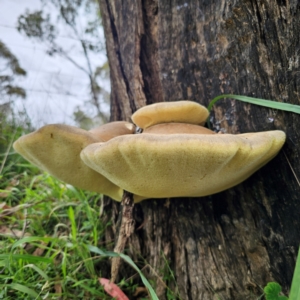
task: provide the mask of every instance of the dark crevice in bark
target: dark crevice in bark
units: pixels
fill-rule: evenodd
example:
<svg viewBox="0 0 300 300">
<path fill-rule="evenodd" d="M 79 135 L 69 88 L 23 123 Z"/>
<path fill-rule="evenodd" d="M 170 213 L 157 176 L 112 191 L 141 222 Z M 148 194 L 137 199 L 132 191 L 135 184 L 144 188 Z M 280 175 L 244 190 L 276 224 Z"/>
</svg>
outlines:
<svg viewBox="0 0 300 300">
<path fill-rule="evenodd" d="M 148 104 L 164 101 L 162 89 L 159 72 L 158 58 L 158 38 L 157 34 L 158 10 L 158 0 L 142 0 L 142 20 L 144 29 L 144 33 L 141 37 L 140 44 L 140 68 L 142 72 L 143 79 L 144 85 L 144 91 L 146 98 Z"/>
<path fill-rule="evenodd" d="M 106 2 L 108 12 L 110 20 L 111 28 L 116 48 L 116 56 L 118 60 L 119 65 L 123 80 L 125 84 L 127 93 L 128 94 L 130 103 L 131 111 L 134 112 L 136 111 L 136 107 L 134 101 L 131 90 L 130 89 L 130 85 L 126 75 L 126 73 L 123 67 L 123 58 L 121 58 L 120 47 L 118 33 L 114 20 L 114 17 L 111 11 L 109 0 L 105 0 Z"/>
<path fill-rule="evenodd" d="M 193 299 L 191 291 L 192 290 L 191 287 L 192 286 L 191 283 L 188 272 L 188 270 L 186 270 L 186 282 L 187 286 L 186 287 L 188 299 Z M 184 248 L 185 260 L 186 266 L 188 266 L 188 260 L 189 254 L 188 256 L 187 250 L 188 249 Z"/>
<path fill-rule="evenodd" d="M 122 111 L 120 105 L 117 105 L 113 103 L 113 99 L 117 99 L 117 94 L 112 89 L 111 94 L 111 99 L 112 103 L 111 108 L 111 112 L 110 121 L 113 121 L 122 120 Z"/>
</svg>

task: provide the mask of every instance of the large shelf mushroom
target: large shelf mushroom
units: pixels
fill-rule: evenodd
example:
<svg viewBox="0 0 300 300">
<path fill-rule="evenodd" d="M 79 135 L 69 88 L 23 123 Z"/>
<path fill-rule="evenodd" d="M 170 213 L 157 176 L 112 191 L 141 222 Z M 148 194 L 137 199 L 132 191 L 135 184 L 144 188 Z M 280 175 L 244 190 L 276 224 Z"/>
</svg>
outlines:
<svg viewBox="0 0 300 300">
<path fill-rule="evenodd" d="M 133 114 L 132 118 L 138 127 L 143 129 L 143 134 L 135 134 L 135 126 L 128 122 L 112 122 L 91 130 L 87 131 L 71 126 L 55 124 L 45 126 L 38 130 L 17 140 L 14 144 L 14 148 L 29 161 L 58 178 L 77 187 L 105 194 L 120 202 L 123 189 L 136 195 L 135 202 L 150 198 L 179 197 L 195 197 L 204 196 L 219 192 L 238 184 L 247 178 L 276 155 L 281 148 L 285 141 L 285 133 L 281 131 L 273 131 L 233 135 L 229 134 L 216 134 L 202 125 L 209 115 L 207 109 L 199 104 L 189 101 L 179 101 L 153 104 L 142 108 Z"/>
<path fill-rule="evenodd" d="M 202 124 L 208 115 L 207 110 L 201 105 L 187 101 L 160 103 L 147 106 L 137 111 L 132 117 L 136 124 L 145 131 L 141 134 L 119 136 L 104 143 L 97 143 L 87 146 L 81 153 L 82 160 L 91 168 L 98 172 L 123 189 L 132 193 L 140 195 L 144 198 L 189 197 L 199 197 L 214 194 L 234 186 L 245 180 L 277 154 L 285 142 L 285 133 L 280 130 L 255 133 L 249 133 L 233 135 L 229 134 L 216 134 L 212 131 L 197 124 Z M 186 111 L 194 112 L 190 122 Z M 159 113 L 161 107 L 165 114 Z"/>
<path fill-rule="evenodd" d="M 238 184 L 246 179 L 275 156 L 282 146 L 285 140 L 285 134 L 279 130 L 259 133 L 250 133 L 238 135 L 198 134 L 146 134 L 127 136 L 121 136 L 104 143 L 91 144 L 82 151 L 81 157 L 86 164 L 123 189 L 147 198 L 188 197 L 196 197 L 210 195 L 225 190 Z"/>
</svg>

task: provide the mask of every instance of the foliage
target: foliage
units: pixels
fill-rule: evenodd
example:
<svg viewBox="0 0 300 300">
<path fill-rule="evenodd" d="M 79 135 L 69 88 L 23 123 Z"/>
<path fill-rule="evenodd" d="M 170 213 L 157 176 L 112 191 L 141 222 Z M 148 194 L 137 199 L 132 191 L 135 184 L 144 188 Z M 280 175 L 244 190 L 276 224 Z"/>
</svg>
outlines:
<svg viewBox="0 0 300 300">
<path fill-rule="evenodd" d="M 281 295 L 280 295 L 282 290 L 281 286 L 278 283 L 274 282 L 269 282 L 265 288 L 264 287 L 264 292 L 266 300 L 298 300 L 300 297 L 299 274 L 300 275 L 300 247 L 299 250 L 296 266 L 294 273 L 292 285 L 289 298 L 285 296 Z"/>
<path fill-rule="evenodd" d="M 12 151 L 12 145 L 15 139 L 19 138 L 23 133 L 27 133 L 32 130 L 31 126 L 26 117 L 21 119 L 21 117 L 18 125 L 13 118 L 9 118 L 8 115 L 3 112 L 0 115 L 0 177 L 0 189 L 3 189 L 7 185 L 11 174 L 18 174 L 21 169 L 16 166 L 15 162 L 19 160 L 25 163 L 25 160 L 17 154 Z"/>
<path fill-rule="evenodd" d="M 299 300 L 300 298 L 300 246 L 299 248 L 298 255 L 294 272 L 292 284 L 290 293 L 289 298 L 291 300 Z"/>
<path fill-rule="evenodd" d="M 237 100 L 244 102 L 261 106 L 270 108 L 275 109 L 292 112 L 295 113 L 300 114 L 300 106 L 287 103 L 283 103 L 274 101 L 251 97 L 239 95 L 225 94 L 216 97 L 212 100 L 210 102 L 207 109 L 210 112 L 215 103 L 225 98 L 229 98 Z M 208 117 L 207 123 L 209 128 L 210 128 L 210 121 Z"/>
<path fill-rule="evenodd" d="M 77 106 L 75 111 L 73 113 L 73 117 L 76 123 L 81 128 L 87 130 L 93 127 L 93 123 L 92 119 L 88 116 L 87 115 L 84 111 L 81 110 L 79 106 Z"/>
<path fill-rule="evenodd" d="M 1 97 L 0 104 L 0 117 L 2 113 L 3 114 L 8 115 L 11 111 L 11 102 L 14 97 L 18 97 L 25 98 L 26 94 L 25 90 L 19 86 L 14 84 L 16 77 L 23 77 L 26 75 L 26 71 L 21 67 L 18 60 L 14 54 L 10 51 L 4 43 L 0 39 L 0 99 Z"/>
<path fill-rule="evenodd" d="M 21 67 L 18 60 L 10 51 L 5 45 L 4 43 L 0 41 L 0 56 L 1 58 L 6 60 L 6 66 L 10 68 L 13 73 L 13 74 L 22 76 L 26 75 L 26 71 L 23 69 Z"/>
<path fill-rule="evenodd" d="M 4 202 L 0 211 L 1 231 L 0 263 L 2 271 L 0 275 L 1 295 L 3 299 L 28 299 L 32 297 L 52 299 L 71 299 L 76 295 L 81 299 L 88 297 L 92 299 L 109 299 L 104 293 L 98 282 L 97 274 L 101 275 L 101 268 L 107 268 L 106 263 L 100 256 L 92 256 L 86 244 L 96 245 L 101 242 L 104 229 L 108 224 L 99 221 L 99 212 L 96 208 L 100 206 L 101 201 L 98 195 L 80 192 L 69 186 L 62 184 L 47 174 L 40 174 L 37 169 L 21 160 L 16 161 L 17 173 L 7 171 L 4 175 L 6 179 L 6 187 L 1 191 Z M 18 182 L 11 188 L 10 182 Z"/>
<path fill-rule="evenodd" d="M 292 112 L 299 114 L 300 114 L 300 106 L 287 103 L 283 103 L 274 101 L 251 97 L 239 95 L 224 94 L 214 98 L 209 104 L 208 109 L 210 111 L 214 104 L 218 101 L 225 98 L 230 98 L 238 100 L 244 102 L 253 104 L 270 108 L 275 109 Z"/>
<path fill-rule="evenodd" d="M 152 287 L 141 271 L 137 266 L 132 260 L 130 257 L 122 253 L 109 252 L 105 251 L 102 250 L 93 246 L 90 246 L 89 248 L 91 252 L 94 252 L 99 254 L 103 256 L 115 257 L 119 256 L 120 257 L 130 265 L 137 271 L 146 287 L 147 287 L 152 299 L 154 300 L 158 300 L 157 296 L 154 291 Z"/>
<path fill-rule="evenodd" d="M 43 11 L 39 10 L 32 13 L 29 12 L 29 10 L 26 10 L 25 15 L 21 15 L 18 20 L 18 30 L 25 33 L 27 37 L 32 38 L 36 38 L 41 41 L 49 41 L 50 44 L 53 43 L 57 35 L 55 28 L 51 23 L 49 14 L 44 15 Z"/>
<path fill-rule="evenodd" d="M 264 289 L 265 296 L 266 300 L 287 300 L 289 299 L 285 296 L 282 296 L 280 295 L 281 291 L 281 287 L 278 283 L 274 282 L 269 282 L 265 288 Z"/>
<path fill-rule="evenodd" d="M 88 78 L 90 95 L 87 103 L 92 105 L 96 111 L 96 115 L 89 118 L 91 123 L 104 123 L 108 121 L 108 114 L 104 109 L 107 105 L 109 101 L 109 93 L 103 82 L 108 81 L 108 66 L 107 62 L 100 66 L 93 66 L 93 56 L 106 51 L 103 43 L 104 39 L 100 32 L 101 24 L 99 9 L 96 2 L 92 0 L 79 0 L 75 1 L 63 0 L 53 0 L 49 1 L 41 0 L 43 6 L 43 10 L 33 11 L 27 11 L 18 18 L 18 31 L 31 39 L 44 43 L 47 47 L 47 54 L 51 56 L 58 55 L 70 62 L 84 74 Z M 64 33 L 78 45 L 81 50 L 81 54 L 85 65 L 79 63 L 71 49 L 66 48 L 60 40 Z M 76 110 L 86 116 L 91 114 L 85 112 L 82 107 Z M 83 15 L 89 15 L 90 21 L 85 23 L 82 18 Z M 55 21 L 52 13 L 48 12 L 54 10 L 58 13 Z M 80 126 L 81 122 L 75 112 L 75 120 Z"/>
<path fill-rule="evenodd" d="M 148 288 L 154 299 L 158 299 L 149 283 L 136 265 L 127 255 L 104 251 L 97 247 L 101 243 L 105 228 L 110 225 L 99 220 L 99 211 L 95 208 L 100 206 L 100 199 L 99 195 L 81 192 L 69 186 L 64 185 L 47 174 L 37 174 L 37 170 L 30 165 L 22 164 L 25 169 L 18 183 L 6 198 L 6 204 L 4 209 L 0 210 L 1 230 L 1 236 L 0 265 L 2 269 L 0 276 L 1 297 L 7 299 L 31 299 L 30 297 L 53 299 L 70 299 L 75 295 L 80 299 L 88 298 L 93 299 L 110 299 L 104 292 L 98 281 L 103 269 L 108 269 L 106 258 L 119 255 L 137 271 Z M 20 185 L 23 186 L 23 180 L 28 185 L 25 192 L 21 192 Z M 27 171 L 33 169 L 33 174 Z"/>
</svg>

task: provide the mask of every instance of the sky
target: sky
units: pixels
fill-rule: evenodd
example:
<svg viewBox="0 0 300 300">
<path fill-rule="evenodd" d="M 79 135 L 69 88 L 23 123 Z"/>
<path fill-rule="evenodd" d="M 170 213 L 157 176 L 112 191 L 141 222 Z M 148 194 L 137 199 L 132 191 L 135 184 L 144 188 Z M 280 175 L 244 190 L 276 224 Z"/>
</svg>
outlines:
<svg viewBox="0 0 300 300">
<path fill-rule="evenodd" d="M 73 118 L 73 113 L 77 106 L 81 107 L 90 116 L 94 116 L 96 112 L 92 105 L 86 104 L 89 99 L 88 79 L 86 75 L 72 64 L 65 59 L 58 56 L 51 57 L 46 52 L 47 48 L 42 42 L 35 42 L 25 37 L 16 30 L 18 16 L 22 14 L 28 9 L 31 11 L 41 9 L 41 5 L 40 0 L 0 0 L 0 39 L 18 59 L 21 67 L 27 71 L 27 75 L 24 79 L 19 77 L 14 83 L 26 89 L 27 96 L 25 100 L 19 99 L 14 103 L 14 108 L 19 111 L 24 107 L 34 127 L 40 127 L 46 124 L 53 123 L 62 123 L 71 125 L 75 125 Z M 81 52 L 81 48 L 77 39 L 73 37 L 71 33 L 59 28 L 60 31 L 58 41 L 68 52 L 71 57 L 80 65 L 86 67 L 85 61 Z M 93 67 L 101 65 L 107 60 L 105 53 L 100 53 L 92 56 L 92 61 Z M 86 24 L 89 16 L 82 12 L 80 22 L 82 25 Z M 103 84 L 109 91 L 109 82 L 103 82 Z M 100 35 L 104 36 L 100 26 L 99 27 Z M 110 111 L 107 105 L 103 110 Z M 55 12 L 50 10 L 52 16 Z"/>
</svg>

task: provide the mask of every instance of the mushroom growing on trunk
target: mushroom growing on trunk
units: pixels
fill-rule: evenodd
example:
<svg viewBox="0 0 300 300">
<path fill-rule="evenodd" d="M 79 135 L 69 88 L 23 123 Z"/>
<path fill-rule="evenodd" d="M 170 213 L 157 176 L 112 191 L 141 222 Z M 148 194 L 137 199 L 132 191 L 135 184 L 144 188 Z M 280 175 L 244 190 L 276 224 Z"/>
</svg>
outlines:
<svg viewBox="0 0 300 300">
<path fill-rule="evenodd" d="M 22 137 L 14 143 L 14 149 L 32 163 L 60 179 L 81 188 L 105 194 L 118 201 L 122 201 L 121 223 L 116 245 L 114 250 L 122 253 L 128 238 L 134 230 L 133 208 L 135 203 L 149 198 L 192 197 L 207 196 L 230 188 L 242 182 L 273 158 L 279 152 L 285 141 L 286 135 L 280 130 L 263 132 L 238 134 L 218 134 L 202 126 L 209 114 L 206 108 L 194 102 L 188 101 L 178 101 L 153 104 L 142 108 L 133 114 L 132 119 L 141 130 L 136 130 L 133 124 L 126 122 L 113 122 L 88 131 L 65 125 L 48 125 L 31 134 Z M 117 278 L 120 259 L 114 257 L 112 265 L 112 282 Z"/>
<path fill-rule="evenodd" d="M 80 152 L 91 143 L 104 142 L 119 135 L 128 134 L 132 134 L 135 130 L 135 126 L 128 122 L 113 122 L 88 131 L 68 125 L 56 124 L 47 125 L 34 132 L 27 135 L 23 136 L 16 141 L 13 146 L 16 151 L 33 164 L 57 178 L 76 187 L 96 192 L 110 196 L 113 200 L 121 201 L 122 195 L 122 190 L 105 177 L 87 166 L 80 158 Z"/>
<path fill-rule="evenodd" d="M 82 150 L 81 157 L 85 164 L 99 173 L 124 190 L 142 196 L 141 200 L 151 198 L 182 197 L 198 197 L 210 195 L 227 189 L 241 183 L 270 160 L 279 152 L 285 141 L 285 133 L 280 130 L 255 133 L 247 133 L 234 135 L 230 134 L 218 134 L 198 124 L 202 124 L 208 116 L 208 110 L 199 104 L 189 101 L 179 101 L 153 104 L 137 110 L 132 117 L 137 126 L 143 129 L 143 134 L 120 135 L 106 142 L 94 143 L 89 145 Z"/>
<path fill-rule="evenodd" d="M 89 144 L 81 153 L 81 158 L 88 166 L 104 176 L 116 185 L 134 194 L 140 195 L 144 198 L 195 197 L 205 196 L 220 192 L 241 183 L 275 156 L 284 144 L 285 140 L 285 133 L 281 131 L 271 131 L 256 133 L 248 133 L 236 135 L 222 134 L 157 133 L 153 129 L 152 133 L 120 136 L 104 143 Z M 182 127 L 178 125 L 178 132 Z"/>
</svg>

